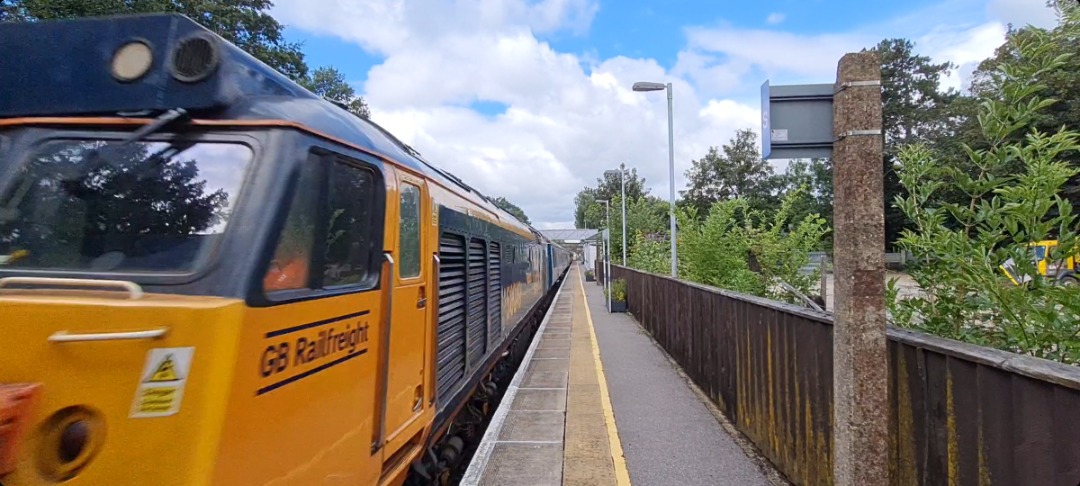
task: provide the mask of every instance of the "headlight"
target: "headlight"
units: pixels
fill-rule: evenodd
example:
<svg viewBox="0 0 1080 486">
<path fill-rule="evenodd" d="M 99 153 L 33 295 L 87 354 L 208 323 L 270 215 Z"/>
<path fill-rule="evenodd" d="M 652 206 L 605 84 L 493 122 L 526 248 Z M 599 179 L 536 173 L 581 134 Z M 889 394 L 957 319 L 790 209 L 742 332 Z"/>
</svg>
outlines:
<svg viewBox="0 0 1080 486">
<path fill-rule="evenodd" d="M 114 54 L 111 67 L 113 76 L 118 80 L 124 82 L 134 81 L 147 73 L 152 65 L 153 57 L 153 53 L 150 47 L 146 44 L 140 41 L 132 41 L 119 48 Z"/>
</svg>

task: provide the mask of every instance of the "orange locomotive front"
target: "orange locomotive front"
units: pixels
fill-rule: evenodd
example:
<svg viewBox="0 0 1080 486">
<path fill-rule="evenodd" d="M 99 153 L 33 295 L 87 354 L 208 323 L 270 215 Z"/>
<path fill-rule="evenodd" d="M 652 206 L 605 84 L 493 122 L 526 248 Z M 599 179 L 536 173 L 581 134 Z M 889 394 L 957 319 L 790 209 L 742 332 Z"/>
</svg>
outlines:
<svg viewBox="0 0 1080 486">
<path fill-rule="evenodd" d="M 24 54 L 0 58 L 0 82 L 21 96 L 0 98 L 0 485 L 72 484 L 236 485 L 389 484 L 443 482 L 464 437 L 476 434 L 469 400 L 497 400 L 494 378 L 531 336 L 531 326 L 568 263 L 565 254 L 450 175 L 432 167 L 382 129 L 319 98 L 182 15 L 151 15 L 0 26 L 0 50 Z"/>
</svg>

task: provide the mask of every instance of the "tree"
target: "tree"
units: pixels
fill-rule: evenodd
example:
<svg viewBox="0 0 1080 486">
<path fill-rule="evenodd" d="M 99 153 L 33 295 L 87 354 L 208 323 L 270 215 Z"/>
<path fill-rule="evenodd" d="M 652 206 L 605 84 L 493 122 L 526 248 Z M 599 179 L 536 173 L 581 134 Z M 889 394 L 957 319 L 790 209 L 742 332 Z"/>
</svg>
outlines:
<svg viewBox="0 0 1080 486">
<path fill-rule="evenodd" d="M 585 187 L 575 196 L 575 227 L 599 229 L 604 227 L 605 223 L 603 203 L 596 202 L 600 200 L 612 201 L 623 193 L 621 177 L 617 174 L 605 174 L 597 180 L 597 187 Z M 649 191 L 645 186 L 645 179 L 639 176 L 636 169 L 630 169 L 625 176 L 625 193 L 628 201 L 636 200 L 647 195 Z M 620 169 L 625 170 L 625 164 L 621 164 Z"/>
<path fill-rule="evenodd" d="M 1025 130 L 1015 132 L 1009 142 L 1020 142 L 1032 128 L 1048 134 L 1061 129 L 1080 130 L 1080 65 L 1072 62 L 1053 69 L 1032 74 L 1031 82 L 1045 86 L 1043 97 L 1054 102 L 1026 122 Z M 1005 95 L 1004 90 L 1019 65 L 1026 62 L 1023 47 L 1052 34 L 1046 29 L 1029 26 L 1018 29 L 1011 29 L 1007 35 L 1014 41 L 1005 43 L 996 50 L 995 56 L 982 62 L 973 75 L 972 90 L 976 96 L 988 98 L 1000 98 Z M 1071 34 L 1059 27 L 1054 34 L 1058 42 L 1044 46 L 1044 50 L 1035 55 L 1054 57 L 1080 52 L 1080 36 Z M 979 150 L 988 148 L 988 140 L 979 136 L 977 118 L 969 115 L 964 140 Z M 1072 177 L 1065 185 L 1064 193 L 1074 207 L 1080 207 L 1080 175 Z M 1076 166 L 1080 166 L 1080 152 L 1073 151 L 1061 154 L 1062 159 Z M 1003 168 L 1009 172 L 1020 170 L 1016 163 Z M 1065 8 L 1060 12 L 1069 12 L 1069 8 Z M 971 112 L 978 108 L 972 105 Z"/>
<path fill-rule="evenodd" d="M 826 227 L 832 227 L 833 215 L 832 165 L 830 159 L 815 158 L 808 161 L 801 159 L 791 161 L 783 173 L 775 175 L 773 185 L 778 191 L 779 197 L 783 198 L 790 194 L 797 194 L 795 198 L 791 203 L 791 221 L 801 221 L 808 215 L 817 213 L 825 222 Z M 827 249 L 831 249 L 832 241 L 831 237 L 825 237 L 821 243 Z"/>
<path fill-rule="evenodd" d="M 345 81 L 343 75 L 336 69 L 332 67 L 320 67 L 313 72 L 311 76 L 301 81 L 303 86 L 314 93 L 325 98 L 346 105 L 348 110 L 358 116 L 365 118 L 370 118 L 370 110 L 363 98 L 356 95 L 354 88 Z"/>
<path fill-rule="evenodd" d="M 885 138 L 883 157 L 885 201 L 893 201 L 896 196 L 904 194 L 895 170 L 899 146 L 918 140 L 927 141 L 932 144 L 945 142 L 950 126 L 949 107 L 959 95 L 955 90 L 939 91 L 940 78 L 956 67 L 950 63 L 934 64 L 929 57 L 914 54 L 915 44 L 908 39 L 884 39 L 872 49 L 880 55 L 882 70 L 883 131 Z M 898 208 L 887 203 L 885 210 L 885 240 L 887 248 L 891 248 L 902 230 L 910 223 Z"/>
<path fill-rule="evenodd" d="M 693 206 L 703 215 L 718 201 L 745 198 L 753 208 L 764 209 L 775 205 L 771 186 L 773 171 L 768 162 L 761 157 L 757 147 L 757 135 L 750 129 L 743 129 L 738 131 L 728 144 L 721 146 L 722 153 L 715 147 L 710 147 L 708 153 L 701 159 L 692 161 L 692 167 L 686 173 L 689 189 L 680 192 L 689 205 Z"/>
<path fill-rule="evenodd" d="M 499 196 L 491 201 L 501 209 L 509 213 L 526 225 L 532 225 L 529 219 L 522 209 L 509 201 L 504 197 Z"/>
<path fill-rule="evenodd" d="M 628 253 L 634 251 L 637 240 L 635 235 L 640 235 L 644 238 L 658 239 L 666 236 L 669 230 L 669 203 L 654 196 L 647 195 L 636 199 L 627 200 L 626 212 L 627 220 L 626 224 Z M 622 201 L 620 196 L 616 196 L 611 203 L 611 240 L 613 260 L 621 262 L 622 246 Z M 601 217 L 603 209 L 600 209 Z"/>
<path fill-rule="evenodd" d="M 597 204 L 596 189 L 588 187 L 584 187 L 575 197 L 575 227 L 580 229 L 589 228 L 597 229 L 603 224 L 602 219 L 599 221 L 591 214 L 594 206 Z"/>
<path fill-rule="evenodd" d="M 1061 155 L 1080 151 L 1080 130 L 1063 127 L 1043 132 L 1036 123 L 1059 102 L 1048 97 L 1055 74 L 1075 63 L 1076 52 L 1059 52 L 1057 48 L 1080 37 L 1080 12 L 1072 12 L 1057 29 L 1010 32 L 1005 49 L 1013 58 L 986 72 L 995 89 L 982 91 L 978 98 L 976 122 L 984 149 L 963 144 L 967 160 L 942 163 L 925 142 L 903 147 L 898 172 L 907 195 L 897 198 L 896 204 L 913 223 L 897 243 L 921 263 L 910 271 L 925 295 L 901 300 L 892 281 L 889 286 L 889 307 L 898 324 L 950 338 L 1070 363 L 1080 363 L 1080 340 L 1076 324 L 1080 317 L 1080 287 L 1062 284 L 1036 271 L 1028 243 L 1053 238 L 1060 244 L 1046 256 L 1052 263 L 1074 253 L 1078 243 L 1077 220 L 1072 206 L 1062 196 L 1062 189 L 1080 170 Z M 1017 275 L 1031 277 L 1024 285 L 1012 285 L 998 266 L 1011 261 Z M 967 198 L 959 202 L 942 201 L 936 194 L 947 188 Z"/>
<path fill-rule="evenodd" d="M 805 186 L 784 195 L 779 208 L 769 212 L 753 209 L 745 197 L 716 202 L 703 221 L 698 221 L 693 208 L 680 216 L 681 235 L 678 244 L 680 278 L 686 279 L 722 288 L 795 303 L 796 298 L 779 286 L 780 281 L 789 284 L 804 294 L 809 294 L 815 283 L 816 275 L 802 275 L 798 270 L 809 262 L 809 252 L 819 245 L 822 238 L 828 231 L 823 220 L 815 214 L 808 214 L 798 220 L 792 218 L 795 204 L 800 198 Z M 752 257 L 757 265 L 754 269 L 750 263 Z"/>
</svg>

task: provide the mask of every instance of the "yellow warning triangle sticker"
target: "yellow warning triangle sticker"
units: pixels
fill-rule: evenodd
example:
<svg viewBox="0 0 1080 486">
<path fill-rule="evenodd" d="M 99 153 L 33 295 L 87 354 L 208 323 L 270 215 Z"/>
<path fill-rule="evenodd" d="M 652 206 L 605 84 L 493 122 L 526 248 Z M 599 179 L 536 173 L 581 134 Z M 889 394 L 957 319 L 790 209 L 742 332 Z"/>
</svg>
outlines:
<svg viewBox="0 0 1080 486">
<path fill-rule="evenodd" d="M 172 355 L 167 355 L 157 367 L 151 375 L 146 381 L 149 382 L 166 382 L 179 380 L 180 378 L 176 372 L 173 360 Z"/>
</svg>

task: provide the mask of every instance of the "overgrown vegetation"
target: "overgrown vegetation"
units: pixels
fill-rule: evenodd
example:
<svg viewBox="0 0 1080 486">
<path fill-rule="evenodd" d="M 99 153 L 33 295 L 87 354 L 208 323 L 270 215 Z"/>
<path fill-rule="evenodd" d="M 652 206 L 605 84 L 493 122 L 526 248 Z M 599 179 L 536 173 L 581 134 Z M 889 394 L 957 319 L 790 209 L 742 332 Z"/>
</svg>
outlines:
<svg viewBox="0 0 1080 486">
<path fill-rule="evenodd" d="M 946 337 L 1070 363 L 1080 363 L 1080 287 L 1066 286 L 1038 274 L 1027 243 L 1056 238 L 1061 243 L 1050 255 L 1050 261 L 1059 261 L 1077 248 L 1076 217 L 1071 203 L 1063 196 L 1066 184 L 1080 172 L 1067 158 L 1080 152 L 1080 131 L 1061 123 L 1052 132 L 1039 126 L 1048 110 L 1060 101 L 1048 95 L 1048 82 L 1056 79 L 1061 70 L 1077 62 L 1074 52 L 1062 52 L 1061 45 L 1074 45 L 1080 36 L 1080 19 L 1074 11 L 1055 30 L 1029 29 L 1012 33 L 1003 49 L 1011 54 L 1006 62 L 998 62 L 985 76 L 989 86 L 978 99 L 978 143 L 962 143 L 964 157 L 944 160 L 924 143 L 913 143 L 900 150 L 897 172 L 907 196 L 896 197 L 895 204 L 914 225 L 903 231 L 898 244 L 923 262 L 910 273 L 927 295 L 909 299 L 897 299 L 895 282 L 889 283 L 891 313 L 898 324 Z M 1019 274 L 1033 277 L 1025 286 L 1014 286 L 997 267 L 1011 258 Z"/>
<path fill-rule="evenodd" d="M 616 302 L 625 302 L 627 294 L 626 291 L 626 284 L 624 279 L 613 279 L 610 284 L 610 299 Z M 608 290 L 605 288 L 605 298 L 608 294 Z"/>
<path fill-rule="evenodd" d="M 1080 4 L 1049 1 L 1061 16 L 1056 28 L 1011 27 L 1002 46 L 973 72 L 969 91 L 942 90 L 940 84 L 956 66 L 916 54 L 913 41 L 887 38 L 871 48 L 882 57 L 886 250 L 911 252 L 917 263 L 909 270 L 921 291 L 901 301 L 896 282 L 889 282 L 887 299 L 892 320 L 897 324 L 949 338 L 1080 365 L 1080 288 L 1038 275 L 1028 243 L 1048 239 L 1061 241 L 1048 259 L 1056 262 L 1078 247 L 1077 216 L 1080 200 Z M 727 145 L 711 148 L 687 173 L 688 184 L 678 204 L 679 278 L 780 300 L 795 299 L 776 285 L 782 281 L 809 295 L 817 294 L 816 275 L 799 274 L 811 250 L 831 250 L 832 172 L 831 160 L 792 161 L 782 169 L 761 160 L 753 130 L 739 130 Z M 629 266 L 645 271 L 668 276 L 670 260 L 666 204 L 649 196 L 635 173 L 631 205 L 643 200 L 640 217 L 628 210 Z M 602 228 L 603 207 L 588 196 L 602 192 L 616 204 L 617 180 L 602 180 L 601 189 L 586 188 L 578 197 L 579 215 L 592 215 L 590 227 Z M 1014 285 L 999 267 L 1011 259 L 1018 273 L 1034 277 L 1023 286 Z M 621 223 L 612 218 L 613 239 Z"/>
<path fill-rule="evenodd" d="M 809 262 L 809 252 L 815 248 L 828 231 L 823 218 L 816 214 L 807 214 L 798 220 L 793 220 L 793 212 L 806 188 L 801 187 L 785 195 L 778 210 L 772 213 L 752 207 L 746 198 L 738 198 L 715 203 L 704 220 L 699 222 L 694 216 L 692 209 L 685 212 L 680 225 L 682 232 L 678 241 L 680 277 L 709 285 L 784 301 L 794 302 L 794 295 L 780 287 L 782 281 L 806 294 L 812 293 L 818 274 L 801 274 L 798 270 Z"/>
</svg>

